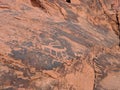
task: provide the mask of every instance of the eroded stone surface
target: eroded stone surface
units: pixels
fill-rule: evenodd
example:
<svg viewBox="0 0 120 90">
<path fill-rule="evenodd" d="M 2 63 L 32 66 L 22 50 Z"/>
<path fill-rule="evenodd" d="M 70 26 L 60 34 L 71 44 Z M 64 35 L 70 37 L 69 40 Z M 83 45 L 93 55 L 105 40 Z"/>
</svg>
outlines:
<svg viewBox="0 0 120 90">
<path fill-rule="evenodd" d="M 120 61 L 120 50 L 118 46 L 119 42 L 119 37 L 118 22 L 116 19 L 116 7 L 119 12 L 119 2 L 111 0 L 109 2 L 105 0 L 71 0 L 71 3 L 67 3 L 66 0 L 0 0 L 0 48 L 0 90 L 119 90 Z"/>
</svg>

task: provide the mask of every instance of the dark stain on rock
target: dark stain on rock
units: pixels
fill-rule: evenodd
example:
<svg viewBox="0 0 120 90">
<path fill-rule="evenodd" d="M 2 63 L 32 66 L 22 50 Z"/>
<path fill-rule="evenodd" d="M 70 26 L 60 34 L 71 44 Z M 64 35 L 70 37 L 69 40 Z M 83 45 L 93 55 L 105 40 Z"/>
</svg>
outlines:
<svg viewBox="0 0 120 90">
<path fill-rule="evenodd" d="M 79 16 L 70 10 L 69 9 L 65 9 L 68 14 L 67 13 L 67 17 L 66 20 L 69 21 L 74 22 L 78 21 L 77 18 Z"/>
<path fill-rule="evenodd" d="M 19 60 L 22 60 L 23 63 L 29 65 L 30 65 L 36 68 L 37 69 L 45 69 L 50 70 L 54 68 L 58 67 L 62 65 L 62 63 L 55 61 L 52 60 L 55 58 L 50 57 L 52 56 L 47 55 L 44 53 L 37 51 L 38 50 L 28 51 L 27 49 L 24 49 L 20 50 L 16 51 L 18 50 L 12 50 L 11 54 L 9 55 L 12 57 Z"/>
<path fill-rule="evenodd" d="M 21 44 L 24 46 L 29 47 L 33 46 L 33 44 L 30 40 L 30 42 L 26 42 L 26 41 Z"/>
<path fill-rule="evenodd" d="M 27 80 L 21 79 L 23 78 L 17 78 L 13 81 L 15 82 L 14 85 L 14 86 L 19 87 L 22 87 L 27 88 L 29 85 L 29 81 Z M 21 85 L 22 85 L 23 86 L 21 86 Z"/>
</svg>

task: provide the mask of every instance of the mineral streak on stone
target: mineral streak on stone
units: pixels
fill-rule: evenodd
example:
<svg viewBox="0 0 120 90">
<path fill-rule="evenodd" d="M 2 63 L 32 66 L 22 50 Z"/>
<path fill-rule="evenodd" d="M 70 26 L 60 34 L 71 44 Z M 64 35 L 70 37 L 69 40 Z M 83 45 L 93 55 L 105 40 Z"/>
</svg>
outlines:
<svg viewBox="0 0 120 90">
<path fill-rule="evenodd" d="M 0 90 L 120 90 L 120 46 L 119 48 L 120 40 L 120 0 L 0 0 Z"/>
</svg>

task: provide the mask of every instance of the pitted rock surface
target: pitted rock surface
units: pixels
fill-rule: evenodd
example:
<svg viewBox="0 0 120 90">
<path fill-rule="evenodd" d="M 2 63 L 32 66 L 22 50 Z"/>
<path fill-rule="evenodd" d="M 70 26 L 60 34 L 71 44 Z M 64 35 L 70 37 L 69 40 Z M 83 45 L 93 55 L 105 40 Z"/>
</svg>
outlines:
<svg viewBox="0 0 120 90">
<path fill-rule="evenodd" d="M 71 0 L 54 0 L 0 0 L 0 62 L 0 90 L 120 90 L 120 85 L 119 87 L 120 79 L 120 50 L 119 46 L 120 42 L 120 20 L 119 16 L 120 6 L 120 1 L 118 0 Z"/>
</svg>

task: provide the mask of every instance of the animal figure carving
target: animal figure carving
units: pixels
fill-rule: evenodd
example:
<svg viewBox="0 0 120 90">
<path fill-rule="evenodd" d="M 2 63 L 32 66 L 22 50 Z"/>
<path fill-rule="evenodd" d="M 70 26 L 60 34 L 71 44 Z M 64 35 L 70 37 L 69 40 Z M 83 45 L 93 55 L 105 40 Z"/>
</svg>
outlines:
<svg viewBox="0 0 120 90">
<path fill-rule="evenodd" d="M 56 48 L 52 47 L 55 45 L 47 45 L 49 46 L 45 45 L 42 45 L 41 47 L 43 51 L 47 51 L 48 54 L 48 51 L 50 55 L 61 58 L 66 58 L 66 56 L 67 56 L 65 52 L 66 52 L 66 48 L 58 49 L 60 48 Z"/>
</svg>

